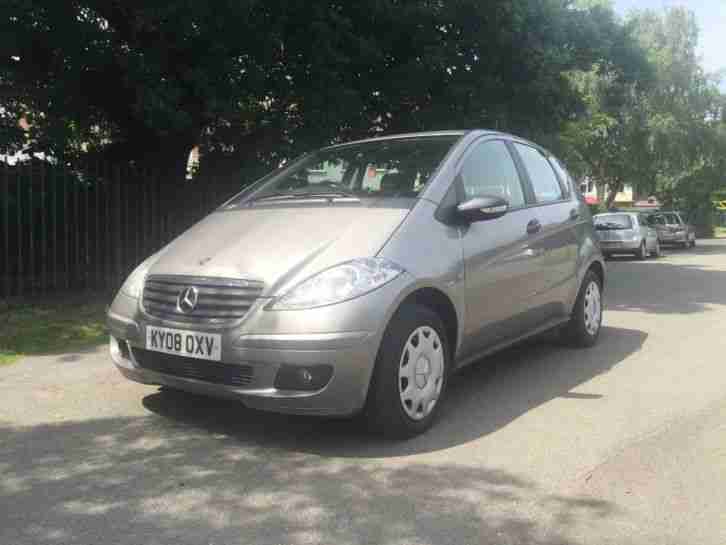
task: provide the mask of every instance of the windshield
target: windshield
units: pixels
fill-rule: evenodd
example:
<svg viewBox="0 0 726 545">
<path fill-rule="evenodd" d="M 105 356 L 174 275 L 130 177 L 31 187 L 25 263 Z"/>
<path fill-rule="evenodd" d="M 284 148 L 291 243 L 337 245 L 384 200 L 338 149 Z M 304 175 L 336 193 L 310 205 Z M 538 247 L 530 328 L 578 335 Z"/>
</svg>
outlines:
<svg viewBox="0 0 726 545">
<path fill-rule="evenodd" d="M 599 230 L 615 230 L 632 229 L 633 227 L 631 217 L 623 214 L 623 215 L 596 216 L 594 219 L 595 228 Z"/>
<path fill-rule="evenodd" d="M 233 207 L 245 201 L 270 203 L 294 200 L 323 198 L 348 200 L 369 197 L 415 197 L 420 193 L 448 151 L 461 136 L 455 135 L 399 139 L 381 140 L 321 150 L 283 170 L 256 191 L 244 193 L 226 205 Z"/>
</svg>

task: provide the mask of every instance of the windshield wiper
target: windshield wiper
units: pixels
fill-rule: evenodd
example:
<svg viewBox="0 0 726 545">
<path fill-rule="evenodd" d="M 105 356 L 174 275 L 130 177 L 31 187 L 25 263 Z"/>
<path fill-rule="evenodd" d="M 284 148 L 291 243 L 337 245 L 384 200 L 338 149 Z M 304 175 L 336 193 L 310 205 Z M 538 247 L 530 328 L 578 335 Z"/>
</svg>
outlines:
<svg viewBox="0 0 726 545">
<path fill-rule="evenodd" d="M 343 191 L 328 191 L 324 192 L 315 192 L 293 193 L 281 192 L 264 195 L 253 199 L 249 201 L 250 203 L 268 200 L 303 200 L 311 198 L 318 198 L 327 199 L 331 201 L 338 198 L 343 198 L 359 200 L 357 196 L 351 192 Z"/>
</svg>

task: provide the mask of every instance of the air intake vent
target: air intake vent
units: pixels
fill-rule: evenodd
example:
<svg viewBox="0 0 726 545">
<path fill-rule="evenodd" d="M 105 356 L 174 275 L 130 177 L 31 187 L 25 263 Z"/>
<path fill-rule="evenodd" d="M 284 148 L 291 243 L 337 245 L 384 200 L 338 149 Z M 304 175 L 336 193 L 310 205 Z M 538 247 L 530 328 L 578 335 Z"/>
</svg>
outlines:
<svg viewBox="0 0 726 545">
<path fill-rule="evenodd" d="M 142 368 L 168 375 L 236 387 L 246 386 L 251 383 L 254 375 L 253 368 L 248 365 L 240 365 L 217 362 L 161 353 L 138 348 L 132 348 L 133 355 L 136 362 Z"/>
</svg>

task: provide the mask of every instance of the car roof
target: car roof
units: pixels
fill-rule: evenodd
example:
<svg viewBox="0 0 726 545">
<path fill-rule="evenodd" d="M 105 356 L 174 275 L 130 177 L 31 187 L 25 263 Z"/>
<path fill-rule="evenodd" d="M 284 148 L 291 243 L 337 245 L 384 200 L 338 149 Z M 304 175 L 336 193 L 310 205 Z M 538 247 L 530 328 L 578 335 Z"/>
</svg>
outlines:
<svg viewBox="0 0 726 545">
<path fill-rule="evenodd" d="M 620 211 L 618 212 L 610 212 L 600 213 L 593 216 L 594 217 L 614 216 L 615 215 L 628 215 L 639 214 L 639 212 L 625 211 Z"/>
<path fill-rule="evenodd" d="M 403 133 L 377 136 L 333 145 L 322 148 L 323 149 L 331 149 L 356 144 L 388 140 L 421 138 L 443 136 L 456 136 L 463 137 L 468 135 L 477 136 L 500 136 L 527 143 L 546 151 L 542 146 L 518 136 L 499 131 L 487 129 L 471 129 L 467 130 L 452 130 L 430 131 Z"/>
</svg>

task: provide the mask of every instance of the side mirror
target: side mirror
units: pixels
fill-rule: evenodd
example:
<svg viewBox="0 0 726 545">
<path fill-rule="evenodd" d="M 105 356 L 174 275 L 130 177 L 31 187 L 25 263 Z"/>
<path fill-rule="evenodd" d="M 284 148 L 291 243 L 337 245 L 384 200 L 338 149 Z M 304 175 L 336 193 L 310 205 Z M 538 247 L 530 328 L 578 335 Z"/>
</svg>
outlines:
<svg viewBox="0 0 726 545">
<path fill-rule="evenodd" d="M 496 219 L 506 214 L 509 209 L 509 204 L 507 200 L 501 197 L 493 196 L 483 196 L 470 199 L 460 204 L 456 207 L 457 215 L 464 220 L 469 223 L 480 221 Z"/>
</svg>

